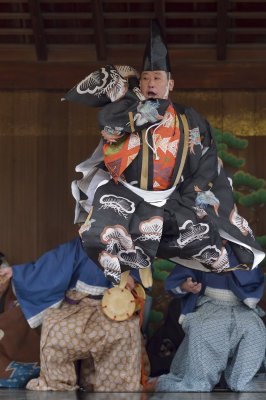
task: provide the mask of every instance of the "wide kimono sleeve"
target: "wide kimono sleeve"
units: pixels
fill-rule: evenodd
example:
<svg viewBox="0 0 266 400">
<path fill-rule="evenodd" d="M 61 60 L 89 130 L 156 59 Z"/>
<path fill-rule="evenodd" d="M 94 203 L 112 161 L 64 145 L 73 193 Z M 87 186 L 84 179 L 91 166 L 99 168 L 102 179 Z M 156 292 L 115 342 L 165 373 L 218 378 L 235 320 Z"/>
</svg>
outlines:
<svg viewBox="0 0 266 400">
<path fill-rule="evenodd" d="M 232 272 L 231 289 L 237 297 L 241 299 L 247 306 L 251 308 L 255 308 L 257 304 L 261 299 L 263 295 L 265 283 L 265 279 L 264 274 L 262 269 L 259 265 L 258 267 L 250 271 L 243 271 L 237 270 Z"/>
<path fill-rule="evenodd" d="M 35 262 L 29 262 L 24 264 L 12 266 L 13 272 L 13 282 L 17 298 L 23 312 L 31 327 L 38 326 L 41 322 L 41 316 L 43 311 L 50 307 L 58 307 L 64 298 L 66 290 L 72 285 L 72 278 L 78 268 L 85 262 L 88 264 L 89 260 L 86 254 L 82 248 L 80 238 L 76 238 L 53 249 L 45 253 Z"/>
<path fill-rule="evenodd" d="M 176 220 L 179 228 L 180 236 L 177 240 L 177 244 L 181 248 L 179 257 L 171 257 L 172 261 L 182 264 L 184 259 L 190 259 L 211 270 L 218 272 L 230 270 L 228 255 L 221 239 L 229 240 L 238 260 L 238 268 L 253 269 L 261 262 L 265 255 L 255 237 L 247 221 L 239 215 L 234 199 L 232 181 L 225 172 L 222 161 L 218 158 L 214 135 L 211 127 L 206 119 L 191 108 L 186 108 L 185 113 L 189 128 L 189 142 L 185 165 L 183 171 L 182 182 L 178 185 L 177 189 L 171 196 L 168 207 L 174 210 Z"/>
<path fill-rule="evenodd" d="M 210 189 L 220 172 L 220 169 L 218 165 L 217 150 L 216 145 L 211 126 L 207 120 L 192 108 L 188 108 L 185 113 L 189 124 L 189 141 L 187 157 L 184 173 L 185 177 L 185 181 L 182 185 L 182 196 L 189 197 L 194 204 L 198 193 L 195 189 L 196 186 L 201 191 L 206 191 Z"/>
</svg>

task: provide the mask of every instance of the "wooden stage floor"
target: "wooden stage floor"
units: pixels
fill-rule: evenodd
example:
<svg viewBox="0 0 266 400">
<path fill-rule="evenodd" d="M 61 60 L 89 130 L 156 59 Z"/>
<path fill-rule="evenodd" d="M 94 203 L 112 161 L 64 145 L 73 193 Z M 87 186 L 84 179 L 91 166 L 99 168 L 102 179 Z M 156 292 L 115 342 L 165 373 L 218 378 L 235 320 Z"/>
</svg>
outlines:
<svg viewBox="0 0 266 400">
<path fill-rule="evenodd" d="M 259 373 L 254 379 L 256 391 L 254 392 L 231 392 L 229 391 L 216 389 L 212 393 L 207 392 L 165 393 L 129 393 L 123 392 L 119 393 L 103 392 L 92 393 L 79 390 L 71 392 L 65 391 L 56 392 L 52 391 L 42 392 L 34 391 L 30 391 L 23 389 L 8 389 L 0 388 L 0 400 L 79 400 L 266 400 L 266 373 Z"/>
<path fill-rule="evenodd" d="M 231 392 L 193 393 L 91 393 L 78 391 L 72 392 L 44 392 L 28 391 L 24 389 L 0 389 L 0 400 L 266 400 L 266 392 L 239 393 Z"/>
</svg>

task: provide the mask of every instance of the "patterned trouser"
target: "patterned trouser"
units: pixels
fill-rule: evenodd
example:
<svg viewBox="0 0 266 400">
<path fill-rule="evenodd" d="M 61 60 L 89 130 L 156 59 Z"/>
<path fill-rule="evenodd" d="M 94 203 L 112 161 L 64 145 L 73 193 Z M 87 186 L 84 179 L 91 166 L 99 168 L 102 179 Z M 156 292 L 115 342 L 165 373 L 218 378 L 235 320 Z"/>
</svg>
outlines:
<svg viewBox="0 0 266 400">
<path fill-rule="evenodd" d="M 202 305 L 196 312 L 187 314 L 182 325 L 186 334 L 171 364 L 170 373 L 160 377 L 157 383 L 156 391 L 161 392 L 211 391 L 215 385 L 219 382 L 222 372 L 229 387 L 236 391 L 247 391 L 252 390 L 251 382 L 264 360 L 266 336 L 264 323 L 257 314 L 242 303 L 237 304 L 231 304 L 224 302 L 217 302 L 212 300 Z"/>
<path fill-rule="evenodd" d="M 105 316 L 101 309 L 101 301 L 85 298 L 77 304 L 73 305 L 64 302 L 60 309 L 48 309 L 45 313 L 42 331 L 41 344 L 41 366 L 40 377 L 28 382 L 27 389 L 34 390 L 74 390 L 78 388 L 75 361 L 89 359 L 85 368 L 81 367 L 83 385 L 87 386 L 92 383 L 95 391 L 107 391 L 111 392 L 130 391 L 141 391 L 141 340 L 138 316 L 133 316 L 129 319 L 121 322 L 112 321 Z M 94 369 L 93 375 L 88 373 Z M 84 377 L 86 370 L 89 375 Z"/>
</svg>

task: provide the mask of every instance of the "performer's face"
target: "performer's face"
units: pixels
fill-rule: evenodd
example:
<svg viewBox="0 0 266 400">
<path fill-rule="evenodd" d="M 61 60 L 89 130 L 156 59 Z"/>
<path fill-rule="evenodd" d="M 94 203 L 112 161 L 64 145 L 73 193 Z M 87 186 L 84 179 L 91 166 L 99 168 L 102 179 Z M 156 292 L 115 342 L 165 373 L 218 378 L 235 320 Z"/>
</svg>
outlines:
<svg viewBox="0 0 266 400">
<path fill-rule="evenodd" d="M 156 98 L 167 99 L 170 91 L 172 91 L 174 86 L 174 80 L 168 78 L 168 73 L 164 71 L 143 71 L 141 75 L 140 82 L 140 88 L 142 93 L 146 99 L 152 98 Z"/>
</svg>

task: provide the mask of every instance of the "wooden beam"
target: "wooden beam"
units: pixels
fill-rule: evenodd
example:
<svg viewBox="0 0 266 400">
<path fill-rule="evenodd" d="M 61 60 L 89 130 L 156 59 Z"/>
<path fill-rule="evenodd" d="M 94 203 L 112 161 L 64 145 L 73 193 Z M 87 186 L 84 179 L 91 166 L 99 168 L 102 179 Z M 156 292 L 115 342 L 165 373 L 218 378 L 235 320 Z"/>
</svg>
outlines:
<svg viewBox="0 0 266 400">
<path fill-rule="evenodd" d="M 220 60 L 225 60 L 226 58 L 226 41 L 228 17 L 227 15 L 228 5 L 228 0 L 218 0 L 217 3 L 217 59 Z"/>
<path fill-rule="evenodd" d="M 13 20 L 20 19 L 18 20 L 24 19 L 22 20 L 30 19 L 30 15 L 28 13 L 22 12 L 1 12 L 0 15 L 0 20 Z"/>
<path fill-rule="evenodd" d="M 84 43 L 77 45 L 78 44 L 64 45 L 60 44 L 56 45 L 49 45 L 48 50 L 48 62 L 64 63 L 68 66 L 69 63 L 86 63 L 93 66 L 100 64 L 97 58 L 96 49 L 93 43 L 90 45 Z M 168 48 L 172 65 L 182 62 L 192 63 L 201 62 L 216 62 L 216 45 L 208 46 L 199 44 L 193 45 L 174 45 L 170 44 Z M 227 46 L 227 63 L 235 62 L 239 63 L 252 61 L 258 63 L 266 63 L 266 46 L 262 44 L 236 44 Z M 108 45 L 108 56 L 107 60 L 101 63 L 102 65 L 106 63 L 115 64 L 120 64 L 136 66 L 142 62 L 140 60 L 144 50 L 144 44 L 133 44 L 129 47 L 127 44 L 113 45 Z M 33 44 L 0 44 L 0 62 L 15 62 L 36 61 L 35 50 Z"/>
<path fill-rule="evenodd" d="M 242 28 L 235 27 L 228 29 L 228 32 L 233 33 L 248 35 L 253 34 L 266 34 L 266 29 L 265 27 L 253 28 L 254 27 Z"/>
<path fill-rule="evenodd" d="M 71 0 L 41 0 L 39 1 L 43 4 L 50 4 L 54 5 L 55 3 L 62 4 L 66 3 L 70 3 L 72 4 L 76 2 L 77 3 L 83 3 L 83 4 L 88 2 L 88 0 L 77 0 L 79 1 Z M 18 0 L 14 0 L 16 1 Z"/>
<path fill-rule="evenodd" d="M 187 27 L 183 28 L 177 27 L 173 27 L 175 28 L 168 28 L 167 31 L 168 34 L 211 34 L 216 33 L 216 29 L 211 27 Z M 123 35 L 127 34 L 130 35 L 143 35 L 147 34 L 148 30 L 147 28 L 127 28 L 120 27 L 122 28 L 106 28 L 106 33 L 110 34 Z"/>
<path fill-rule="evenodd" d="M 63 36 L 64 35 L 68 36 L 68 35 L 72 36 L 73 35 L 93 35 L 94 32 L 93 29 L 89 28 L 70 28 L 67 27 L 63 28 L 47 28 L 46 30 L 46 34 L 57 35 Z"/>
<path fill-rule="evenodd" d="M 199 3 L 214 3 L 217 1 L 215 0 L 192 0 L 194 1 L 190 0 L 184 0 L 181 2 L 186 3 L 192 3 L 192 2 L 196 4 Z M 176 0 L 167 0 L 169 4 L 170 3 L 175 3 L 178 1 Z"/>
<path fill-rule="evenodd" d="M 45 31 L 46 35 L 84 35 L 92 35 L 94 32 L 94 30 L 90 28 L 47 28 Z M 216 34 L 216 28 L 200 27 L 196 28 L 192 27 L 186 28 L 181 28 L 177 27 L 175 28 L 168 28 L 167 30 L 168 34 L 178 35 L 179 34 L 196 34 L 200 35 L 211 34 Z M 147 28 L 106 28 L 106 34 L 117 35 L 147 35 L 149 31 Z M 32 35 L 32 29 L 26 28 L 2 28 L 0 31 L 0 35 Z M 266 28 L 249 28 L 249 30 L 245 30 L 240 28 L 228 29 L 228 31 L 234 33 L 256 34 L 257 33 L 266 33 Z"/>
<path fill-rule="evenodd" d="M 180 89 L 253 89 L 266 90 L 266 85 L 265 74 L 266 62 L 200 62 L 196 61 L 192 62 L 175 62 L 175 57 L 172 57 L 172 71 L 175 82 L 175 88 Z M 90 73 L 103 66 L 103 62 L 87 63 L 41 62 L 0 62 L 0 89 L 27 90 L 27 89 L 38 90 L 68 90 Z M 139 58 L 135 63 L 135 68 L 140 68 L 141 61 Z"/>
<path fill-rule="evenodd" d="M 122 0 L 124 1 L 120 0 L 112 0 L 112 3 L 122 3 L 122 2 L 126 4 L 139 3 L 143 3 L 144 1 L 142 0 Z M 145 4 L 146 3 L 152 3 L 155 1 L 153 0 L 145 0 Z M 103 0 L 103 3 L 110 3 L 110 0 Z"/>
<path fill-rule="evenodd" d="M 16 3 L 16 5 L 21 5 L 19 4 L 27 3 L 27 0 L 8 0 L 9 1 L 5 0 L 0 0 L 0 4 L 3 3 L 9 3 L 12 4 Z"/>
<path fill-rule="evenodd" d="M 92 0 L 91 3 L 92 9 L 93 21 L 95 37 L 95 42 L 96 46 L 97 56 L 99 60 L 105 60 L 107 55 L 106 52 L 106 47 L 104 31 L 104 26 L 103 11 L 102 0 Z"/>
<path fill-rule="evenodd" d="M 155 6 L 154 11 L 155 9 L 155 14 L 157 19 L 161 9 L 163 11 L 164 17 L 167 17 L 167 19 L 195 19 L 193 18 L 201 19 L 205 19 L 216 18 L 217 14 L 216 12 L 194 12 L 196 11 L 182 12 L 183 11 L 177 12 L 172 11 L 170 12 L 165 10 L 164 6 L 161 5 L 162 1 L 156 0 Z M 154 17 L 154 13 L 152 11 L 130 12 L 130 14 L 127 12 L 122 12 L 104 12 L 104 19 L 123 19 L 127 18 L 134 19 L 151 19 Z M 43 13 L 43 15 L 47 15 L 49 13 Z M 256 13 L 259 14 L 261 13 Z"/>
<path fill-rule="evenodd" d="M 182 12 L 184 11 L 176 12 L 172 11 L 170 12 L 166 12 L 165 14 L 168 20 L 169 19 L 195 19 L 193 18 L 202 19 L 212 19 L 216 18 L 217 15 L 216 12 L 209 12 L 205 11 L 199 12 L 201 11 L 196 11 Z"/>
<path fill-rule="evenodd" d="M 260 11 L 255 12 L 253 11 L 245 12 L 241 11 L 235 12 L 237 11 L 232 11 L 227 13 L 230 18 L 239 19 L 248 19 L 246 20 L 253 19 L 265 19 L 266 17 L 266 12 Z"/>
<path fill-rule="evenodd" d="M 29 9 L 31 17 L 33 33 L 34 34 L 35 46 L 37 58 L 39 60 L 46 60 L 47 58 L 47 50 L 46 45 L 45 34 L 43 26 L 43 22 L 40 8 L 40 4 L 39 0 L 28 0 Z"/>
<path fill-rule="evenodd" d="M 32 29 L 21 27 L 23 28 L 2 28 L 0 31 L 0 35 L 3 36 L 10 35 L 14 36 L 19 35 L 31 35 L 33 34 Z"/>
<path fill-rule="evenodd" d="M 252 1 L 250 0 L 236 0 L 233 2 L 248 3 L 252 3 Z M 265 3 L 265 0 L 257 0 L 253 2 L 260 3 Z"/>
<path fill-rule="evenodd" d="M 83 20 L 86 19 L 90 19 L 92 18 L 92 14 L 91 13 L 77 12 L 43 12 L 42 15 L 44 20 L 49 20 L 53 19 L 58 20 L 56 19 L 62 20 L 62 19 L 66 20 L 70 19 L 71 20 L 76 19 L 74 20 L 79 19 Z"/>
</svg>

